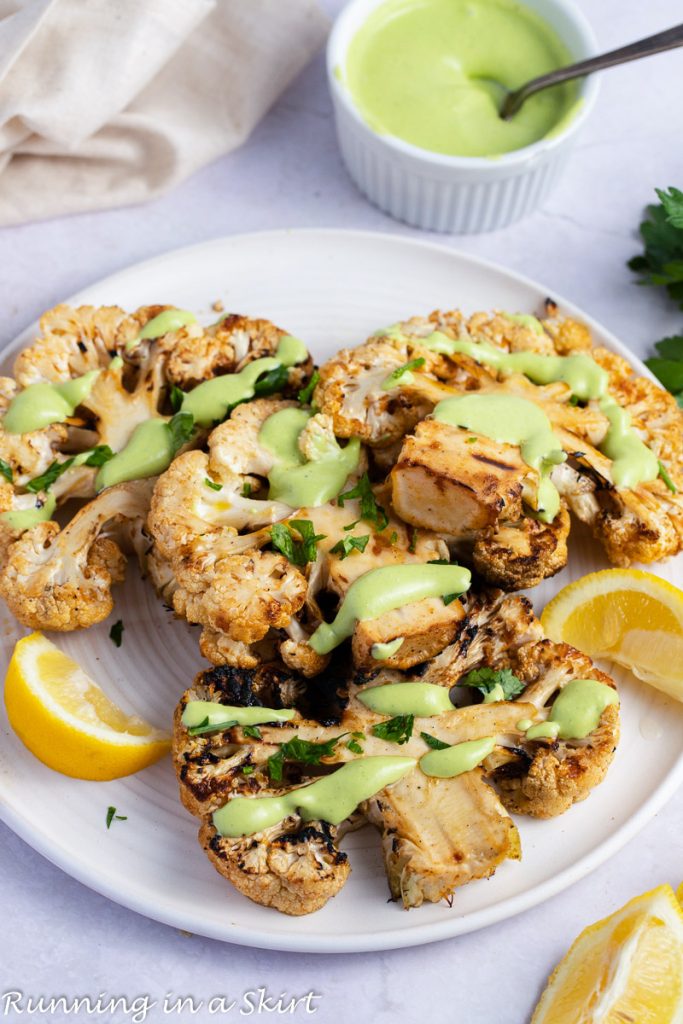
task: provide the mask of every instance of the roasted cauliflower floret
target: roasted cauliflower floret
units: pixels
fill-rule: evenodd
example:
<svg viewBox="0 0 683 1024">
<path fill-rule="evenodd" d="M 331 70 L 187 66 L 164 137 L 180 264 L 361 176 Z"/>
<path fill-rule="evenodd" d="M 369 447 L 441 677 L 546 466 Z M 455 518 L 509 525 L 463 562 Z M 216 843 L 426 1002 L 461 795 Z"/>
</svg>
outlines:
<svg viewBox="0 0 683 1024">
<path fill-rule="evenodd" d="M 28 530 L 9 546 L 0 579 L 0 594 L 18 620 L 30 628 L 65 631 L 90 626 L 105 619 L 113 607 L 111 586 L 123 579 L 125 558 L 118 544 L 107 534 L 126 527 L 132 520 L 144 520 L 149 502 L 150 481 L 141 481 L 111 488 L 82 508 L 62 530 L 54 521 L 43 522 Z"/>
<path fill-rule="evenodd" d="M 18 390 L 16 383 L 10 378 L 0 376 L 0 458 L 7 466 L 11 472 L 12 482 L 16 487 L 23 487 L 32 479 L 43 474 L 55 459 L 57 452 L 67 443 L 68 433 L 66 426 L 62 424 L 53 424 L 45 428 L 21 434 L 8 433 L 3 428 L 1 419 Z"/>
<path fill-rule="evenodd" d="M 287 336 L 287 332 L 267 320 L 251 318 L 236 314 L 228 314 L 213 325 L 202 330 L 199 337 L 196 331 L 180 332 L 178 341 L 168 362 L 167 372 L 172 383 L 186 391 L 205 380 L 227 373 L 239 372 L 248 363 L 259 358 L 274 356 L 282 339 Z M 312 360 L 310 356 L 305 362 L 289 368 L 285 390 L 294 397 L 299 389 L 304 386 L 312 372 Z"/>
<path fill-rule="evenodd" d="M 515 314 L 500 312 L 489 313 L 477 312 L 467 320 L 467 334 L 476 341 L 485 340 L 509 351 L 531 351 L 543 354 L 553 354 L 554 348 L 552 340 L 544 331 L 543 326 L 537 318 L 526 314 Z"/>
<path fill-rule="evenodd" d="M 586 798 L 592 789 L 602 781 L 613 758 L 619 738 L 619 710 L 617 704 L 612 704 L 603 711 L 597 728 L 584 740 L 557 740 L 523 744 L 523 752 L 493 771 L 492 777 L 509 811 L 545 818 L 562 814 L 574 803 Z M 513 670 L 526 687 L 520 699 L 533 704 L 540 710 L 550 705 L 559 692 L 573 679 L 594 679 L 608 686 L 615 687 L 611 677 L 597 669 L 587 656 L 566 644 L 544 640 L 520 647 L 512 664 Z"/>
<path fill-rule="evenodd" d="M 531 588 L 565 568 L 568 559 L 567 540 L 570 528 L 570 518 L 566 508 L 562 507 L 552 523 L 546 523 L 526 515 L 516 522 L 500 522 L 477 532 L 471 554 L 473 567 L 479 576 L 487 585 L 510 590 Z"/>
</svg>

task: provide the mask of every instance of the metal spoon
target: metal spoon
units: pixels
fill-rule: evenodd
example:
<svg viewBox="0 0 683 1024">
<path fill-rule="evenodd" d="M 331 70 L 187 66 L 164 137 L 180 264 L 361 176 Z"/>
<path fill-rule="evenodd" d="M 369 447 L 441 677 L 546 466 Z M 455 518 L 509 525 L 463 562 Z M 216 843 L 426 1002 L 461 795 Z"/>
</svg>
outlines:
<svg viewBox="0 0 683 1024">
<path fill-rule="evenodd" d="M 500 108 L 501 119 L 509 120 L 521 107 L 529 97 L 546 88 L 604 69 L 681 46 L 683 42 L 683 24 L 682 24 L 613 51 L 556 70 L 533 79 L 518 89 L 507 94 Z"/>
</svg>

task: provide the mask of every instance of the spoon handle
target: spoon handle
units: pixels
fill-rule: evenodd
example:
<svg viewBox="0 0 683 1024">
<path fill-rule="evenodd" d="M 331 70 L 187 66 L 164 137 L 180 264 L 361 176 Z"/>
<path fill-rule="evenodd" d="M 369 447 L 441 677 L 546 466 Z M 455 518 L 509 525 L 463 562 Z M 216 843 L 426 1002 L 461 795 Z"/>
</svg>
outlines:
<svg viewBox="0 0 683 1024">
<path fill-rule="evenodd" d="M 553 71 L 533 79 L 517 90 L 509 94 L 502 107 L 501 115 L 505 120 L 514 115 L 528 98 L 537 92 L 550 86 L 558 84 L 601 70 L 678 47 L 683 45 L 683 23 L 646 38 L 620 48 Z"/>
</svg>

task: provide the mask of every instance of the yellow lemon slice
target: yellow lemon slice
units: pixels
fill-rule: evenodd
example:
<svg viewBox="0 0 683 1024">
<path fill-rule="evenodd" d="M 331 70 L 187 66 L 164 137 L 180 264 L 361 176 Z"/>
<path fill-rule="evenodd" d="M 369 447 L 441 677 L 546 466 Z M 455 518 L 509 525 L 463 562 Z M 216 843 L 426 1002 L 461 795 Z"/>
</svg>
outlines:
<svg viewBox="0 0 683 1024">
<path fill-rule="evenodd" d="M 109 699 L 95 682 L 89 678 L 77 664 L 40 633 L 33 633 L 16 643 L 5 680 L 5 702 L 10 723 L 15 732 L 29 750 L 46 765 L 63 774 L 86 780 L 108 780 L 132 774 L 153 763 L 169 750 L 169 739 L 136 716 L 128 716 Z"/>
<path fill-rule="evenodd" d="M 683 592 L 670 583 L 648 572 L 630 569 L 612 569 L 589 574 L 562 589 L 544 610 L 541 619 L 544 630 L 551 639 L 566 642 L 594 657 L 603 657 L 626 667 L 638 677 L 679 700 L 683 700 Z"/>
<path fill-rule="evenodd" d="M 683 912 L 670 885 L 663 885 L 632 900 L 617 912 L 585 929 L 552 974 L 533 1016 L 531 1024 L 623 1024 L 628 1021 L 638 1024 L 675 1024 L 683 1019 Z"/>
</svg>

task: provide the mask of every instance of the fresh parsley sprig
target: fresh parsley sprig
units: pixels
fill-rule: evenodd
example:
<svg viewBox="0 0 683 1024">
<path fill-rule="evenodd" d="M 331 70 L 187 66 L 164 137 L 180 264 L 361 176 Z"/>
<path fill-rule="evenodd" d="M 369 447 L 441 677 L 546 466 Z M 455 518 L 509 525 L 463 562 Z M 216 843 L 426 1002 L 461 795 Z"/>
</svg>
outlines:
<svg viewBox="0 0 683 1024">
<path fill-rule="evenodd" d="M 290 520 L 288 524 L 276 523 L 271 527 L 270 532 L 272 546 L 281 552 L 292 564 L 302 566 L 317 559 L 317 543 L 327 535 L 316 535 L 314 524 L 309 520 Z M 296 532 L 300 539 L 296 539 L 292 531 Z"/>
<path fill-rule="evenodd" d="M 315 370 L 308 382 L 298 393 L 298 401 L 303 405 L 307 405 L 309 404 L 316 386 L 319 382 L 320 378 L 319 370 Z"/>
<path fill-rule="evenodd" d="M 109 633 L 109 637 L 117 648 L 120 648 L 122 644 L 122 635 L 125 627 L 122 620 L 118 619 L 111 627 Z"/>
<path fill-rule="evenodd" d="M 477 688 L 484 695 L 490 693 L 495 687 L 500 686 L 505 700 L 510 700 L 519 695 L 525 688 L 525 684 L 508 668 L 497 670 L 487 667 L 482 667 L 471 671 L 458 680 L 458 684 Z"/>
<path fill-rule="evenodd" d="M 29 492 L 36 493 L 46 491 L 76 462 L 77 456 L 73 456 L 62 462 L 53 461 L 45 472 L 27 483 L 26 488 Z M 85 460 L 80 459 L 80 463 L 91 467 L 100 467 L 114 457 L 114 453 L 108 445 L 102 445 L 94 448 Z"/>
<path fill-rule="evenodd" d="M 370 539 L 369 535 L 362 536 L 348 536 L 341 539 L 330 549 L 330 554 L 338 554 L 342 561 L 355 550 L 363 553 Z"/>
<path fill-rule="evenodd" d="M 649 205 L 646 209 L 647 218 L 640 224 L 640 233 L 644 243 L 644 252 L 632 258 L 628 263 L 629 268 L 640 276 L 639 284 L 664 287 L 671 299 L 683 309 L 683 192 L 673 187 L 667 190 L 655 189 L 661 203 Z"/>
<path fill-rule="evenodd" d="M 13 483 L 13 471 L 11 465 L 3 459 L 0 459 L 0 473 L 9 483 Z"/>
<path fill-rule="evenodd" d="M 420 735 L 424 742 L 430 747 L 435 750 L 447 749 L 450 745 L 425 732 L 421 732 Z"/>
<path fill-rule="evenodd" d="M 340 507 L 344 507 L 346 500 L 359 498 L 361 519 L 374 525 L 379 532 L 385 529 L 389 521 L 384 508 L 376 502 L 369 478 L 366 471 L 354 487 L 338 496 L 337 500 Z"/>
<path fill-rule="evenodd" d="M 319 765 L 323 758 L 332 756 L 337 743 L 345 734 L 341 734 L 327 741 L 319 743 L 307 741 L 296 735 L 290 740 L 280 745 L 278 752 L 267 759 L 268 770 L 271 780 L 277 782 L 282 781 L 285 762 L 292 762 L 313 765 Z"/>
<path fill-rule="evenodd" d="M 107 810 L 106 821 L 106 827 L 109 831 L 111 825 L 113 821 L 124 821 L 128 820 L 127 816 L 119 815 L 117 812 L 117 808 L 113 806 L 109 806 Z"/>
<path fill-rule="evenodd" d="M 394 717 L 385 722 L 379 723 L 372 727 L 372 731 L 375 736 L 386 741 L 401 745 L 407 742 L 411 737 L 413 733 L 414 721 L 414 715 L 408 714 Z"/>
</svg>

